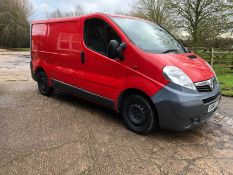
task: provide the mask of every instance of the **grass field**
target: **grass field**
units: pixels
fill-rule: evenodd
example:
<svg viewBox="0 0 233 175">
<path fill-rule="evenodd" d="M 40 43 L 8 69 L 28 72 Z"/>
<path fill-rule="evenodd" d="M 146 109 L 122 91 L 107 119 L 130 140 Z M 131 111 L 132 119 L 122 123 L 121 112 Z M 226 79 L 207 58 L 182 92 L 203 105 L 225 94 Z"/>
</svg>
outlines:
<svg viewBox="0 0 233 175">
<path fill-rule="evenodd" d="M 226 65 L 216 64 L 215 66 L 214 64 L 214 69 L 217 75 L 217 77 L 220 83 L 222 90 L 222 94 L 226 96 L 230 96 L 233 97 L 233 69 L 226 67 Z"/>
<path fill-rule="evenodd" d="M 16 51 L 30 51 L 30 48 L 11 48 L 7 50 Z"/>
</svg>

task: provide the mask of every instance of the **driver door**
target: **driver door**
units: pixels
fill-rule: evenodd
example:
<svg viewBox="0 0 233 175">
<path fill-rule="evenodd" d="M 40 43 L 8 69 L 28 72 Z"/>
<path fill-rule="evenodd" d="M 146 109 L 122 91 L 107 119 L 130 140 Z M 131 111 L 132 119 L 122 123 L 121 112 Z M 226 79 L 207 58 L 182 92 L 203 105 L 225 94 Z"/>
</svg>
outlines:
<svg viewBox="0 0 233 175">
<path fill-rule="evenodd" d="M 116 40 L 121 44 L 121 39 L 119 35 L 113 30 L 111 26 L 104 21 L 103 20 L 94 18 L 95 19 L 88 19 L 83 22 L 83 28 L 84 30 L 82 40 L 83 38 L 82 45 L 82 63 L 83 76 L 82 87 L 89 92 L 93 93 L 99 96 L 103 97 L 112 101 L 114 101 L 114 93 L 116 93 L 120 83 L 119 83 L 124 75 L 124 66 L 122 66 L 122 61 L 116 60 L 111 59 L 107 57 L 107 47 L 110 40 Z"/>
</svg>

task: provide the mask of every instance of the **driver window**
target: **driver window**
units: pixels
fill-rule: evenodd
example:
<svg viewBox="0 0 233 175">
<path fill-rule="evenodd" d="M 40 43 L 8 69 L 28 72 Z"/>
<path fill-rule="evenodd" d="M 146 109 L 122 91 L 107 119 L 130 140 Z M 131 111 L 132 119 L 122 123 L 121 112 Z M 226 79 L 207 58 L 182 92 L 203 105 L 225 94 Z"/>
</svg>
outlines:
<svg viewBox="0 0 233 175">
<path fill-rule="evenodd" d="M 110 40 L 115 40 L 119 42 L 119 44 L 121 43 L 121 39 L 120 38 L 114 30 L 105 22 L 101 20 L 97 19 L 90 19 L 85 22 L 84 31 L 84 40 L 87 47 L 101 54 L 106 55 L 107 51 L 107 47 Z"/>
</svg>

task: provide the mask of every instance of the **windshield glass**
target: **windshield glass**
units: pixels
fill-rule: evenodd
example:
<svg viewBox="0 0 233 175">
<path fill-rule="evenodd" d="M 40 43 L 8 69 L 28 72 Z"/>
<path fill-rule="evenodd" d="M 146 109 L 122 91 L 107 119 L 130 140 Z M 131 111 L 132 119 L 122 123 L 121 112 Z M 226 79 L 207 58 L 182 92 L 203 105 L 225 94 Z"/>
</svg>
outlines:
<svg viewBox="0 0 233 175">
<path fill-rule="evenodd" d="M 112 19 L 123 31 L 134 44 L 145 51 L 155 53 L 185 53 L 185 51 L 182 45 L 171 35 L 165 30 L 161 27 L 155 24 L 148 21 L 138 19 L 126 18 L 116 17 L 112 17 Z"/>
</svg>

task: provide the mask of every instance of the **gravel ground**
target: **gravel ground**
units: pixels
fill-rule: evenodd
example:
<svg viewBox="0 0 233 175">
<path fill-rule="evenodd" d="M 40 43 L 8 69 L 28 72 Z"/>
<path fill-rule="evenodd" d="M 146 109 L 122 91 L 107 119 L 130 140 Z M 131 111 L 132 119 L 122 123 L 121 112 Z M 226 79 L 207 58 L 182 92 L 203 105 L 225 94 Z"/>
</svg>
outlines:
<svg viewBox="0 0 233 175">
<path fill-rule="evenodd" d="M 149 135 L 145 136 L 138 135 L 126 129 L 120 117 L 112 111 L 65 93 L 59 91 L 55 91 L 54 95 L 48 98 L 39 94 L 36 83 L 31 80 L 29 66 L 30 57 L 28 52 L 14 52 L 0 51 L 0 174 L 6 175 L 11 174 L 94 174 L 146 174 L 144 175 L 154 174 L 232 174 L 233 170 L 233 98 L 222 97 L 219 109 L 214 116 L 205 123 L 199 127 L 185 132 L 178 132 L 159 130 Z"/>
</svg>

